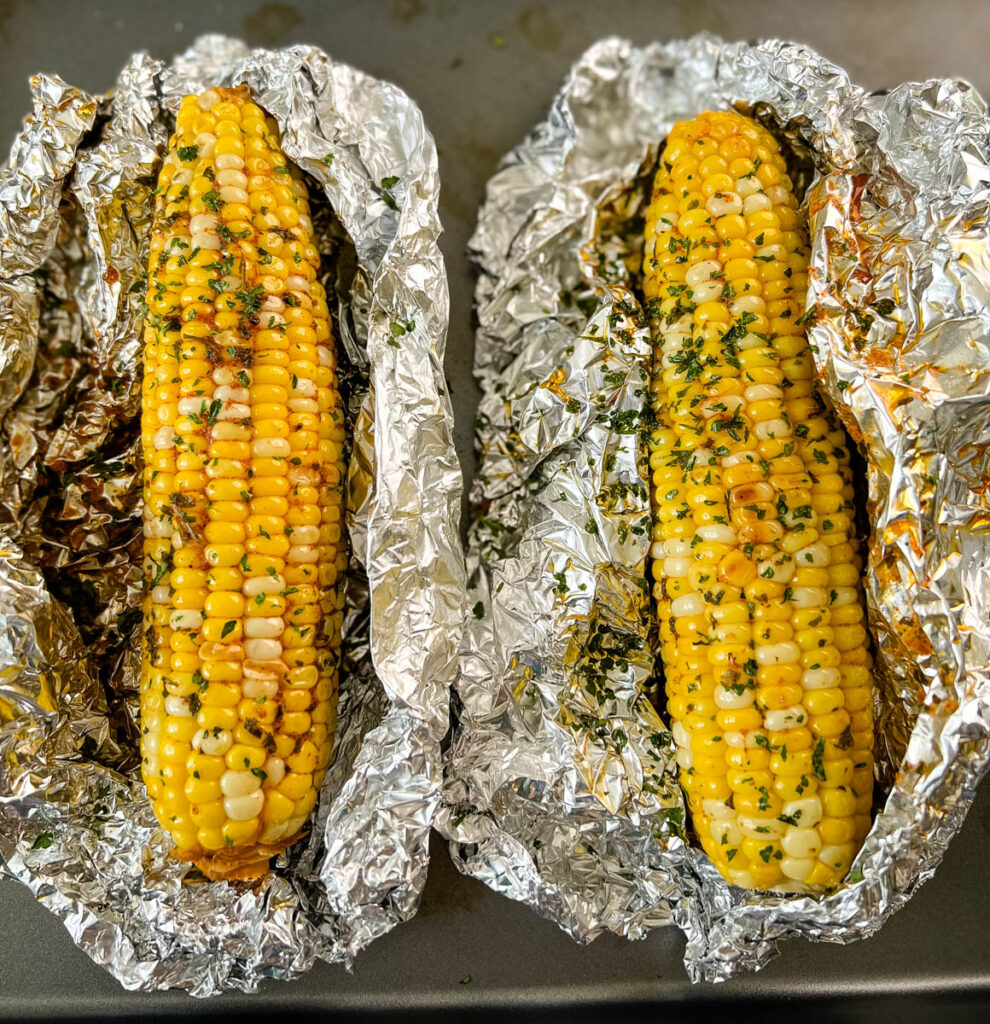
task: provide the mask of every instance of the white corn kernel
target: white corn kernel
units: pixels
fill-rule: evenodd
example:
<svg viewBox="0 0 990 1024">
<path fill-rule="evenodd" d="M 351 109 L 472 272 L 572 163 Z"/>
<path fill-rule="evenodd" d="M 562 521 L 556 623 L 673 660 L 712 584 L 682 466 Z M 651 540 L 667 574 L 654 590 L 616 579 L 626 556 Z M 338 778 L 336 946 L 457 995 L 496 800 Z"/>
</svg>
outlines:
<svg viewBox="0 0 990 1024">
<path fill-rule="evenodd" d="M 731 819 L 726 818 L 712 822 L 711 829 L 712 836 L 719 845 L 735 846 L 739 845 L 744 837 L 742 831 L 735 822 Z"/>
<path fill-rule="evenodd" d="M 851 841 L 846 843 L 824 846 L 818 855 L 819 860 L 833 869 L 840 870 L 850 864 L 854 855 L 855 847 Z"/>
<path fill-rule="evenodd" d="M 778 664 L 785 664 L 799 661 L 801 652 L 799 647 L 795 642 L 785 641 L 775 644 L 769 644 L 757 646 L 754 653 L 758 665 L 763 666 Z"/>
<path fill-rule="evenodd" d="M 266 638 L 254 638 L 244 641 L 244 651 L 248 658 L 260 661 L 267 661 L 276 659 L 281 655 L 283 650 L 282 645 L 278 640 Z"/>
<path fill-rule="evenodd" d="M 760 746 L 765 746 L 768 742 L 765 730 L 753 730 L 744 733 L 739 731 L 727 732 L 724 736 L 724 742 L 730 747 L 737 749 L 754 749 Z"/>
<path fill-rule="evenodd" d="M 747 402 L 752 402 L 773 399 L 779 399 L 783 397 L 783 393 L 782 389 L 773 385 L 763 384 L 758 384 L 747 387 L 744 392 Z"/>
<path fill-rule="evenodd" d="M 805 828 L 813 828 L 821 821 L 823 809 L 820 798 L 816 795 L 811 795 L 784 803 L 781 814 L 781 818 L 788 818 L 792 820 L 799 826 Z"/>
<path fill-rule="evenodd" d="M 176 609 L 171 612 L 169 619 L 169 627 L 174 630 L 193 629 L 198 629 L 202 622 L 202 617 L 200 611 L 193 609 Z"/>
<path fill-rule="evenodd" d="M 733 528 L 726 524 L 705 524 L 697 528 L 696 533 L 703 541 L 716 543 L 733 544 L 737 541 L 737 536 Z"/>
<path fill-rule="evenodd" d="M 748 463 L 754 463 L 756 460 L 752 452 L 746 451 L 741 451 L 724 456 L 721 463 L 724 468 L 729 468 L 733 466 Z"/>
<path fill-rule="evenodd" d="M 705 603 L 703 599 L 700 595 L 693 593 L 688 593 L 675 598 L 671 603 L 671 614 L 676 617 L 697 615 L 702 613 L 705 608 Z"/>
<path fill-rule="evenodd" d="M 801 859 L 784 856 L 779 863 L 782 873 L 788 878 L 798 881 L 802 881 L 808 877 L 814 866 L 814 861 L 809 859 Z"/>
<path fill-rule="evenodd" d="M 229 385 L 223 385 L 216 388 L 214 394 L 214 398 L 224 402 L 230 402 L 247 403 L 250 397 L 248 389 L 240 386 L 236 387 Z"/>
<path fill-rule="evenodd" d="M 809 715 L 803 705 L 797 704 L 785 709 L 778 709 L 767 711 L 764 716 L 764 724 L 767 729 L 774 732 L 779 732 L 795 728 L 807 723 Z"/>
<path fill-rule="evenodd" d="M 788 422 L 780 418 L 775 418 L 759 422 L 754 425 L 754 432 L 760 440 L 766 440 L 775 438 L 788 437 L 792 435 L 792 428 Z"/>
<path fill-rule="evenodd" d="M 785 554 L 777 554 L 772 558 L 757 563 L 758 575 L 762 578 L 769 579 L 775 582 L 785 584 L 791 580 L 795 572 L 795 568 L 793 560 Z"/>
<path fill-rule="evenodd" d="M 743 206 L 743 211 L 745 215 L 772 209 L 772 204 L 768 196 L 760 192 L 753 192 L 744 199 Z"/>
<path fill-rule="evenodd" d="M 681 769 L 688 771 L 693 767 L 693 752 L 689 747 L 677 748 L 675 755 L 676 762 Z"/>
<path fill-rule="evenodd" d="M 174 441 L 175 433 L 172 425 L 163 425 L 156 430 L 154 436 L 154 446 L 156 450 L 165 450 L 174 447 Z"/>
<path fill-rule="evenodd" d="M 290 836 L 294 835 L 301 829 L 308 819 L 308 814 L 302 814 L 304 815 L 294 816 L 288 819 L 285 824 L 285 835 Z"/>
<path fill-rule="evenodd" d="M 820 607 L 827 607 L 828 602 L 828 598 L 824 589 L 816 587 L 797 587 L 792 590 L 791 601 L 794 608 Z"/>
<path fill-rule="evenodd" d="M 690 265 L 686 272 L 685 279 L 688 286 L 693 288 L 698 285 L 709 281 L 718 276 L 722 273 L 722 266 L 720 262 L 715 260 L 702 260 Z"/>
<path fill-rule="evenodd" d="M 769 245 L 761 247 L 755 254 L 755 258 L 765 262 L 771 262 L 777 260 L 782 262 L 786 262 L 788 258 L 787 250 L 781 245 Z"/>
<path fill-rule="evenodd" d="M 819 668 L 805 670 L 802 676 L 802 686 L 807 690 L 820 690 L 841 685 L 841 675 L 837 668 Z"/>
<path fill-rule="evenodd" d="M 780 185 L 773 185 L 766 189 L 766 194 L 773 206 L 790 206 L 791 195 L 786 188 Z"/>
<path fill-rule="evenodd" d="M 671 730 L 675 744 L 679 747 L 685 747 L 690 746 L 690 735 L 684 726 L 680 721 L 674 721 Z"/>
<path fill-rule="evenodd" d="M 281 636 L 285 626 L 281 617 L 268 617 L 258 616 L 256 617 L 247 617 L 243 623 L 244 635 L 249 639 L 262 638 L 273 638 Z"/>
<path fill-rule="evenodd" d="M 242 586 L 242 591 L 246 597 L 254 597 L 260 594 L 271 593 L 277 593 L 284 589 L 286 585 L 283 576 L 277 574 L 273 576 L 246 577 Z"/>
<path fill-rule="evenodd" d="M 705 799 L 702 803 L 702 810 L 705 815 L 713 819 L 731 819 L 734 821 L 736 817 L 736 810 L 722 801 L 713 799 Z"/>
<path fill-rule="evenodd" d="M 794 558 L 797 565 L 802 568 L 809 566 L 816 567 L 828 567 L 830 562 L 830 554 L 828 546 L 819 542 L 806 546 L 795 553 Z"/>
<path fill-rule="evenodd" d="M 320 527 L 313 525 L 303 525 L 292 528 L 291 539 L 293 544 L 304 545 L 317 544 L 320 539 Z"/>
<path fill-rule="evenodd" d="M 722 687 L 716 687 L 714 694 L 715 704 L 721 709 L 740 709 L 752 705 L 755 700 L 755 693 L 750 688 L 743 688 L 740 692 Z"/>
<path fill-rule="evenodd" d="M 221 154 L 216 157 L 215 162 L 218 172 L 226 170 L 238 170 L 244 167 L 244 163 L 243 158 L 237 154 Z"/>
<path fill-rule="evenodd" d="M 203 729 L 197 732 L 193 739 L 192 746 L 204 754 L 210 756 L 221 756 L 227 753 L 233 744 L 232 734 L 226 730 Z"/>
<path fill-rule="evenodd" d="M 248 180 L 241 170 L 231 167 L 219 169 L 216 178 L 216 183 L 220 186 L 234 186 L 240 189 L 247 189 Z"/>
<path fill-rule="evenodd" d="M 272 437 L 255 439 L 252 443 L 252 454 L 261 457 L 288 457 L 291 453 L 291 449 L 289 441 L 284 438 Z"/>
<path fill-rule="evenodd" d="M 790 826 L 786 831 L 781 841 L 781 847 L 785 855 L 796 858 L 807 859 L 817 856 L 822 848 L 821 837 L 816 829 L 808 827 L 800 827 Z"/>
<path fill-rule="evenodd" d="M 279 688 L 277 681 L 273 678 L 246 678 L 242 685 L 244 696 L 252 700 L 271 699 L 277 696 Z"/>
<path fill-rule="evenodd" d="M 750 816 L 740 814 L 737 819 L 738 825 L 746 836 L 750 838 L 766 838 L 768 841 L 783 835 L 787 827 L 784 823 L 775 818 L 768 817 Z"/>
<path fill-rule="evenodd" d="M 741 295 L 733 299 L 729 304 L 729 308 L 734 317 L 739 317 L 746 313 L 753 313 L 761 315 L 765 312 L 766 304 L 762 297 L 755 295 Z"/>
<path fill-rule="evenodd" d="M 284 761 L 280 758 L 272 756 L 268 758 L 264 765 L 264 770 L 266 774 L 266 781 L 271 785 L 278 785 L 284 777 L 285 773 L 285 766 Z"/>
<path fill-rule="evenodd" d="M 321 482 L 321 478 L 319 470 L 314 468 L 299 466 L 292 466 L 288 471 L 286 475 L 291 485 L 296 486 L 319 486 Z"/>
<path fill-rule="evenodd" d="M 259 838 L 261 843 L 268 844 L 272 844 L 283 838 L 286 834 L 286 822 L 272 822 L 265 825 Z"/>
<path fill-rule="evenodd" d="M 729 215 L 738 215 L 744 211 L 744 201 L 740 196 L 731 192 L 717 192 L 710 196 L 706 203 L 705 210 L 714 217 L 721 217 Z"/>
<path fill-rule="evenodd" d="M 220 783 L 221 790 L 224 796 L 235 797 L 250 794 L 261 788 L 261 778 L 250 771 L 226 770 L 221 778 Z"/>
<path fill-rule="evenodd" d="M 193 234 L 191 241 L 192 246 L 201 250 L 220 250 L 220 244 L 218 236 L 212 232 L 204 231 Z"/>
<path fill-rule="evenodd" d="M 224 802 L 224 809 L 229 818 L 236 821 L 245 821 L 259 816 L 264 805 L 264 793 L 259 789 L 252 793 L 234 797 L 225 797 Z"/>
<path fill-rule="evenodd" d="M 290 564 L 315 564 L 319 558 L 319 552 L 317 547 L 313 545 L 302 544 L 298 545 L 293 544 L 289 549 L 287 560 Z"/>
<path fill-rule="evenodd" d="M 231 203 L 246 204 L 248 200 L 248 193 L 243 189 L 232 186 L 224 186 L 219 189 L 219 195 L 221 200 L 225 203 Z"/>
<path fill-rule="evenodd" d="M 172 696 L 167 696 L 164 701 L 164 708 L 167 715 L 175 717 L 192 717 L 192 712 L 186 699 L 182 697 Z"/>
<path fill-rule="evenodd" d="M 220 410 L 216 418 L 220 420 L 244 419 L 250 417 L 250 407 L 245 404 L 234 402 L 227 402 Z"/>
<path fill-rule="evenodd" d="M 172 535 L 173 531 L 171 521 L 157 518 L 146 520 L 143 525 L 143 534 L 146 538 L 153 539 L 163 539 Z"/>
<path fill-rule="evenodd" d="M 723 282 L 719 281 L 711 281 L 698 284 L 692 288 L 691 298 L 697 304 L 718 300 L 722 296 L 724 288 Z"/>
<path fill-rule="evenodd" d="M 183 397 L 178 401 L 177 405 L 178 413 L 185 416 L 194 415 L 199 415 L 203 410 L 206 403 L 203 397 L 199 396 Z"/>
<path fill-rule="evenodd" d="M 198 149 L 198 156 L 201 158 L 210 158 L 213 154 L 216 141 L 216 136 L 208 132 L 203 132 L 196 137 L 195 142 Z"/>
<path fill-rule="evenodd" d="M 193 216 L 190 220 L 190 233 L 195 236 L 197 233 L 206 232 L 215 233 L 218 228 L 218 220 L 215 214 L 209 213 L 204 213 Z"/>
</svg>

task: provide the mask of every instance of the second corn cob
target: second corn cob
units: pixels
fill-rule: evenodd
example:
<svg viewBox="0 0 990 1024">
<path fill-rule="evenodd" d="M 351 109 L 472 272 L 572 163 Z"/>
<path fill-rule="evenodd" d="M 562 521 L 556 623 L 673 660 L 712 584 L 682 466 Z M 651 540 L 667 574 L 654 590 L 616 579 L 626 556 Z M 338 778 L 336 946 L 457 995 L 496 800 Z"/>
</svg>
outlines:
<svg viewBox="0 0 990 1024">
<path fill-rule="evenodd" d="M 268 858 L 301 835 L 329 761 L 335 722 L 337 661 L 342 615 L 338 580 L 345 563 L 341 521 L 344 436 L 335 358 L 305 187 L 282 155 L 275 126 L 241 89 L 214 89 L 183 100 L 160 176 L 152 234 L 144 343 L 144 528 L 147 589 L 141 695 L 141 748 L 144 776 L 155 813 L 175 842 L 178 855 L 193 861 L 210 877 L 254 877 L 266 870 Z"/>
<path fill-rule="evenodd" d="M 669 710 L 682 778 L 695 830 L 707 854 L 726 879 L 745 888 L 821 890 L 841 882 L 869 827 L 873 784 L 872 680 L 845 435 L 816 394 L 813 363 L 801 321 L 807 284 L 808 242 L 779 146 L 770 134 L 747 117 L 724 111 L 675 125 L 667 141 L 647 218 L 643 285 L 654 318 L 655 358 L 652 392 L 657 421 L 650 457 L 655 528 L 651 552 Z"/>
</svg>

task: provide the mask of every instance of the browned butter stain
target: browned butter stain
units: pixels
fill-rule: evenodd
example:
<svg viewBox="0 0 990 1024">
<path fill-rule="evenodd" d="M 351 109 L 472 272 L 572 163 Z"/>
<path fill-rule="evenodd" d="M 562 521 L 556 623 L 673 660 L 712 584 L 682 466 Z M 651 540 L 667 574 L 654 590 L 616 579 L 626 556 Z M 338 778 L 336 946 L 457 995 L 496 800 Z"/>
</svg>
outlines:
<svg viewBox="0 0 990 1024">
<path fill-rule="evenodd" d="M 543 5 L 537 5 L 523 10 L 516 20 L 516 25 L 527 42 L 535 49 L 547 52 L 558 51 L 563 40 L 563 32 L 558 19 Z"/>
<path fill-rule="evenodd" d="M 286 42 L 296 28 L 303 23 L 303 17 L 293 5 L 277 1 L 264 3 L 251 13 L 244 17 L 242 24 L 245 36 L 249 42 L 259 44 L 277 44 Z"/>
<path fill-rule="evenodd" d="M 391 11 L 391 17 L 395 20 L 405 24 L 409 24 L 417 18 L 424 14 L 426 10 L 422 0 L 396 0 Z"/>
</svg>

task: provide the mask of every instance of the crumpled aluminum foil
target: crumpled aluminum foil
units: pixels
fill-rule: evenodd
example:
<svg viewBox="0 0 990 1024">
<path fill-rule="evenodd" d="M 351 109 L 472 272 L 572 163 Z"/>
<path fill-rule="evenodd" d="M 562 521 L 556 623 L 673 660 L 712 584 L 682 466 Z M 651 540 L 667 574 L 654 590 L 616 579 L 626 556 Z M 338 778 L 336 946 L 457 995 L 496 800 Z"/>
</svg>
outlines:
<svg viewBox="0 0 990 1024">
<path fill-rule="evenodd" d="M 33 80 L 35 108 L 0 175 L 0 414 L 4 415 L 0 452 L 0 862 L 62 920 L 78 945 L 129 988 L 183 988 L 200 997 L 233 988 L 252 991 L 263 977 L 295 977 L 318 958 L 348 962 L 364 946 L 415 912 L 426 877 L 430 825 L 440 798 L 441 754 L 464 611 L 464 562 L 457 526 L 461 478 L 451 438 L 452 415 L 442 372 L 449 295 L 439 244 L 437 152 L 418 109 L 404 93 L 307 47 L 251 52 L 239 41 L 210 35 L 168 66 L 141 53 L 132 58 L 107 98 L 88 96 L 52 77 Z M 313 178 L 314 220 L 333 276 L 352 439 L 347 519 L 351 542 L 337 747 L 308 837 L 291 848 L 257 886 L 208 882 L 176 859 L 146 800 L 135 756 L 140 608 L 139 302 L 144 291 L 152 192 L 174 112 L 184 93 L 244 82 L 281 125 L 285 153 Z"/>
<path fill-rule="evenodd" d="M 675 923 L 687 937 L 685 961 L 691 979 L 721 980 L 767 963 L 783 936 L 845 941 L 870 935 L 932 874 L 966 814 L 990 753 L 990 533 L 990 247 L 988 241 L 990 126 L 983 101 L 966 83 L 936 80 L 869 95 L 816 53 L 792 43 L 726 44 L 708 35 L 640 48 L 614 38 L 597 43 L 577 61 L 546 118 L 503 162 L 490 184 L 472 245 L 479 269 L 476 367 L 483 389 L 477 435 L 482 458 L 468 552 L 470 618 L 457 683 L 461 714 L 445 764 L 444 804 L 437 819 L 460 869 L 548 917 L 577 939 L 588 941 L 606 930 L 637 939 L 655 925 Z M 815 173 L 807 199 L 813 247 L 809 308 L 818 307 L 811 338 L 823 387 L 866 456 L 871 530 L 866 592 L 878 658 L 877 728 L 882 808 L 845 884 L 826 898 L 745 893 L 723 882 L 701 851 L 688 846 L 668 734 L 643 694 L 653 677 L 651 613 L 644 587 L 650 511 L 639 419 L 650 353 L 633 274 L 642 247 L 642 214 L 659 145 L 674 122 L 707 109 L 734 106 L 762 117 Z"/>
</svg>

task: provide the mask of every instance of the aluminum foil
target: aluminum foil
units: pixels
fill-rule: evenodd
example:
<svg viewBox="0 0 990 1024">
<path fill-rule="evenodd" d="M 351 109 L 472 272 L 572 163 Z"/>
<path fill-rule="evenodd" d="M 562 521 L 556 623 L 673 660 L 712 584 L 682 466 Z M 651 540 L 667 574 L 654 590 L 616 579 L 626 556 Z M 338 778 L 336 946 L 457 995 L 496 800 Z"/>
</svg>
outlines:
<svg viewBox="0 0 990 1024">
<path fill-rule="evenodd" d="M 705 36 L 639 48 L 616 38 L 597 43 L 577 61 L 545 120 L 502 162 L 489 187 L 471 247 L 479 269 L 476 368 L 483 390 L 477 436 L 481 457 L 468 554 L 470 616 L 456 685 L 460 715 L 445 764 L 444 803 L 437 821 L 461 870 L 539 911 L 581 941 L 607 930 L 636 939 L 656 925 L 675 923 L 687 937 L 685 964 L 692 980 L 720 980 L 767 963 L 783 936 L 844 942 L 872 934 L 932 874 L 965 816 L 990 754 L 990 496 L 990 248 L 988 244 L 990 125 L 983 100 L 965 82 L 929 81 L 869 95 L 815 52 L 793 43 L 730 44 Z M 805 178 L 813 248 L 808 310 L 821 383 L 865 457 L 870 532 L 866 595 L 877 656 L 878 816 L 845 884 L 825 898 L 748 893 L 727 885 L 689 840 L 667 732 L 649 703 L 655 639 L 645 584 L 650 512 L 640 418 L 650 352 L 634 279 L 642 243 L 642 213 L 660 144 L 674 121 L 728 105 L 756 115 L 787 141 Z"/>
<path fill-rule="evenodd" d="M 169 66 L 140 53 L 131 59 L 108 97 L 91 97 L 51 77 L 33 80 L 35 107 L 0 174 L 0 721 L 0 862 L 65 924 L 77 944 L 129 988 L 183 988 L 200 997 L 233 988 L 252 991 L 263 977 L 294 977 L 318 959 L 348 962 L 365 945 L 414 913 L 426 878 L 430 826 L 441 792 L 441 751 L 464 611 L 464 562 L 457 526 L 461 479 L 451 437 L 452 416 L 442 368 L 448 308 L 446 275 L 439 248 L 437 152 L 419 111 L 404 93 L 307 47 L 251 52 L 237 40 L 205 36 Z M 140 570 L 139 324 L 155 178 L 177 104 L 186 92 L 244 82 L 281 125 L 285 153 L 311 176 L 311 197 L 341 344 L 352 441 L 347 505 L 351 547 L 337 744 L 309 835 L 277 860 L 274 870 L 256 885 L 209 882 L 174 857 L 145 797 L 136 754 Z"/>
</svg>

